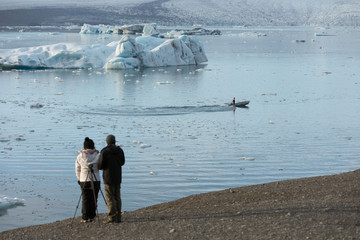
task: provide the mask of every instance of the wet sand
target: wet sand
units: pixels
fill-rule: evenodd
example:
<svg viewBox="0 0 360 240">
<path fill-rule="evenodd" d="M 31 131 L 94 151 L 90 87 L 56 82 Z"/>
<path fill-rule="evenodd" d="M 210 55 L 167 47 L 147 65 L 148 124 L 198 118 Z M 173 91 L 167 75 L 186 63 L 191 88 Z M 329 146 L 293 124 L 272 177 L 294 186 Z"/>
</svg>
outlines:
<svg viewBox="0 0 360 240">
<path fill-rule="evenodd" d="M 129 212 L 123 213 L 123 222 L 118 224 L 102 224 L 107 215 L 103 214 L 92 223 L 80 223 L 80 218 L 69 219 L 48 224 L 26 227 L 0 233 L 0 239 L 104 239 L 244 239 L 357 239 L 360 235 L 360 170 L 341 174 L 284 181 L 230 189 L 191 196 L 177 200 Z"/>
</svg>

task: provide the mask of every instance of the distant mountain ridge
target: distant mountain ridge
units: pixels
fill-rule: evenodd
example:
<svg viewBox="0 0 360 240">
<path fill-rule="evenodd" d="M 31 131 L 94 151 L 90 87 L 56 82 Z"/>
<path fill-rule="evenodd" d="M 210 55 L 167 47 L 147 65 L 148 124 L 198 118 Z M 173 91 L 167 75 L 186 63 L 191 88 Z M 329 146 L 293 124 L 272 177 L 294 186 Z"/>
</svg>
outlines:
<svg viewBox="0 0 360 240">
<path fill-rule="evenodd" d="M 3 0 L 2 7 L 0 11 L 0 25 L 4 26 L 25 25 L 63 25 L 88 23 L 93 24 L 123 24 L 153 22 L 163 25 L 191 25 L 195 24 L 212 25 L 266 26 L 310 26 L 314 25 L 329 26 L 360 26 L 360 1 L 352 0 L 319 0 L 315 1 L 305 0 L 301 1 L 291 0 L 169 0 L 125 0 L 121 1 L 109 0 L 94 3 L 87 0 L 80 0 L 75 4 L 71 4 L 71 0 L 63 0 L 62 4 L 51 1 L 36 0 L 29 3 L 18 4 L 18 0 Z"/>
</svg>

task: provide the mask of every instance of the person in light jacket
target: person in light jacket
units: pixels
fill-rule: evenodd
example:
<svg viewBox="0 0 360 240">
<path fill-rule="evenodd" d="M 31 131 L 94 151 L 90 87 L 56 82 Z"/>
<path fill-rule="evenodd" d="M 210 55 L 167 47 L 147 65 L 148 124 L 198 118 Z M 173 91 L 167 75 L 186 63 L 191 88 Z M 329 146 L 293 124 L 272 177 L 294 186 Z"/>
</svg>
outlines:
<svg viewBox="0 0 360 240">
<path fill-rule="evenodd" d="M 98 166 L 100 170 L 103 170 L 103 177 L 105 188 L 105 192 L 108 209 L 108 220 L 104 223 L 115 223 L 113 222 L 121 223 L 121 209 L 122 205 L 120 193 L 120 187 L 122 180 L 122 167 L 125 162 L 125 158 L 124 153 L 120 146 L 116 146 L 115 136 L 109 134 L 106 139 L 107 146 L 101 150 Z"/>
<path fill-rule="evenodd" d="M 83 146 L 84 146 L 83 150 L 79 154 L 75 162 L 75 169 L 78 182 L 81 188 L 82 194 L 82 218 L 81 222 L 85 223 L 90 222 L 95 218 L 96 214 L 98 193 L 100 189 L 100 177 L 98 168 L 99 152 L 95 149 L 95 145 L 93 141 L 86 136 Z M 91 186 L 93 182 L 93 187 Z"/>
</svg>

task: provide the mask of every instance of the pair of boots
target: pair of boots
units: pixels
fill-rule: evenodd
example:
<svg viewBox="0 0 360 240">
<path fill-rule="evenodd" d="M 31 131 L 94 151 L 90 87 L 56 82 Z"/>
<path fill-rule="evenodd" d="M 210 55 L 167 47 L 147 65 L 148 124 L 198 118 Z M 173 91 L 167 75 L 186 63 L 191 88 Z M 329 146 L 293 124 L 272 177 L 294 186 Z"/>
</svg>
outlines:
<svg viewBox="0 0 360 240">
<path fill-rule="evenodd" d="M 118 214 L 115 216 L 111 217 L 109 216 L 107 220 L 103 222 L 106 224 L 109 223 L 121 223 L 121 214 L 122 213 Z"/>
</svg>

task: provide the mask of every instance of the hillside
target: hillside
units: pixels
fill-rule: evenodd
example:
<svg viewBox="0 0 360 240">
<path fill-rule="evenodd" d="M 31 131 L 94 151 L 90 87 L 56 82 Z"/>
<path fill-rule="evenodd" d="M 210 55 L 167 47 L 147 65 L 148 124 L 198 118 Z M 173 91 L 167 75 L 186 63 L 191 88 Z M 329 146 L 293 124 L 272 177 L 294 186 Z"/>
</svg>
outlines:
<svg viewBox="0 0 360 240">
<path fill-rule="evenodd" d="M 84 23 L 97 24 L 121 24 L 153 22 L 163 25 L 191 25 L 195 24 L 212 25 L 266 26 L 302 26 L 307 25 L 336 26 L 360 26 L 360 2 L 353 0 L 342 0 L 315 1 L 305 0 L 301 1 L 289 0 L 183 0 L 136 0 L 132 1 L 128 0 L 117 1 L 113 0 L 94 1 L 80 0 L 75 3 L 69 0 L 64 0 L 59 3 L 53 0 L 35 0 L 30 2 L 2 0 L 2 7 L 0 11 L 0 26 L 29 25 L 68 25 L 75 24 L 80 25 Z"/>
</svg>

